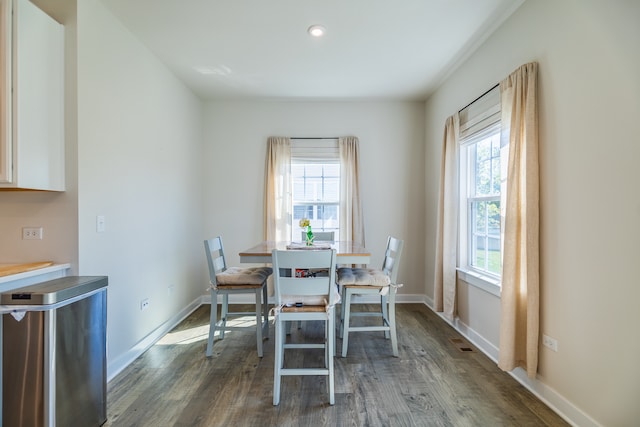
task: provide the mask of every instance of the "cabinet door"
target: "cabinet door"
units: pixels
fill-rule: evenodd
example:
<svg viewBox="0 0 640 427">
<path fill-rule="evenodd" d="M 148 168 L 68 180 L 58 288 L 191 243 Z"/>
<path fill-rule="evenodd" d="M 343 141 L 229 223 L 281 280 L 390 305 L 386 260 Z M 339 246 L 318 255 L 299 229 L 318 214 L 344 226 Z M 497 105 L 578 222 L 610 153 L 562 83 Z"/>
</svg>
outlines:
<svg viewBox="0 0 640 427">
<path fill-rule="evenodd" d="M 64 159 L 64 28 L 29 0 L 0 0 L 0 189 L 64 191 Z"/>
<path fill-rule="evenodd" d="M 0 0 L 0 183 L 9 183 L 12 179 L 12 160 L 11 127 L 12 120 L 11 111 L 11 102 L 12 98 L 11 93 L 11 39 L 12 25 L 11 12 L 12 8 L 11 4 L 11 0 Z"/>
<path fill-rule="evenodd" d="M 12 145 L 14 150 L 13 175 L 19 188 L 64 191 L 64 28 L 29 0 L 13 0 L 13 79 L 13 113 Z"/>
</svg>

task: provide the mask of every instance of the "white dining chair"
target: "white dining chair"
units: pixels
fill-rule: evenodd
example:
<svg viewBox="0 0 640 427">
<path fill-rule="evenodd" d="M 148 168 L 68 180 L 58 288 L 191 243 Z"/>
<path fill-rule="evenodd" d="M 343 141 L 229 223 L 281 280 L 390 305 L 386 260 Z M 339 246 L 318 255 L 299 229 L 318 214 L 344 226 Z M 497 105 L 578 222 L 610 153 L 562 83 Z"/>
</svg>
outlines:
<svg viewBox="0 0 640 427">
<path fill-rule="evenodd" d="M 206 357 L 212 356 L 215 332 L 219 331 L 219 339 L 224 339 L 225 331 L 240 330 L 246 330 L 246 327 L 227 325 L 230 319 L 247 316 L 255 316 L 256 322 L 256 329 L 257 351 L 259 357 L 263 357 L 263 338 L 268 338 L 268 316 L 267 279 L 272 273 L 272 267 L 256 267 L 242 268 L 234 267 L 228 268 L 225 257 L 222 238 L 218 236 L 204 241 L 205 250 L 208 263 L 210 281 L 211 309 L 208 341 L 206 351 Z M 255 293 L 255 311 L 247 312 L 229 312 L 229 294 Z M 218 321 L 217 316 L 219 302 L 218 295 L 222 295 L 221 308 L 221 315 Z"/>
<path fill-rule="evenodd" d="M 393 237 L 388 236 L 383 264 L 381 269 L 359 268 L 339 268 L 337 272 L 337 282 L 341 290 L 342 300 L 340 334 L 342 341 L 342 357 L 346 357 L 350 332 L 371 331 L 384 331 L 386 338 L 391 340 L 393 356 L 398 357 L 398 351 L 395 312 L 395 303 L 397 288 L 403 286 L 397 283 L 398 268 L 403 249 L 404 241 Z M 380 295 L 380 306 L 378 311 L 368 312 L 361 311 L 355 312 L 351 311 L 351 304 L 354 295 Z M 351 322 L 351 317 L 377 317 L 382 319 L 382 325 L 354 326 Z"/>
<path fill-rule="evenodd" d="M 294 375 L 314 375 L 327 376 L 329 403 L 335 405 L 334 386 L 335 322 L 335 305 L 340 298 L 335 282 L 336 250 L 292 250 L 284 251 L 274 250 L 272 254 L 274 277 L 275 303 L 275 348 L 273 405 L 278 405 L 280 401 L 282 377 Z M 324 341 L 320 343 L 296 342 L 287 342 L 287 335 L 285 329 L 287 322 L 296 321 L 311 321 L 325 321 Z M 285 350 L 294 349 L 318 349 L 324 349 L 324 367 L 285 367 Z M 301 267 L 311 269 L 327 269 L 330 275 L 322 277 L 296 277 L 294 270 Z"/>
</svg>

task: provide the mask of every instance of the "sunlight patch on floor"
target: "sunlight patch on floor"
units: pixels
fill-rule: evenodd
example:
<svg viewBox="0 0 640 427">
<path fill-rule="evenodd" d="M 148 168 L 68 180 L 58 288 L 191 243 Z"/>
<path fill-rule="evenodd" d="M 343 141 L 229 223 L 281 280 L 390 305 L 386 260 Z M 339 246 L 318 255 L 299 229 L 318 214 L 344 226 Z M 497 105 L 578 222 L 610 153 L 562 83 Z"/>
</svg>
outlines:
<svg viewBox="0 0 640 427">
<path fill-rule="evenodd" d="M 187 345 L 202 341 L 208 340 L 209 324 L 203 325 L 178 331 L 168 333 L 155 343 L 157 345 Z M 253 316 L 243 316 L 227 320 L 227 326 L 255 328 L 256 322 L 256 318 Z M 225 335 L 231 334 L 236 331 L 226 331 Z M 219 337 L 219 331 L 216 331 L 215 337 Z"/>
</svg>

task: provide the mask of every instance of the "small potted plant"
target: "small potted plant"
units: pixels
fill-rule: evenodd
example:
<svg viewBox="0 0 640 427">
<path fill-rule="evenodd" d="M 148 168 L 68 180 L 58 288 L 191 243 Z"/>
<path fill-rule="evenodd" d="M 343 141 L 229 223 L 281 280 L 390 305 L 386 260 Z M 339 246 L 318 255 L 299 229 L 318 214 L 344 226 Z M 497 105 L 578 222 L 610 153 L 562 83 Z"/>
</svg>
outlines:
<svg viewBox="0 0 640 427">
<path fill-rule="evenodd" d="M 310 223 L 310 220 L 306 218 L 302 218 L 299 222 L 299 226 L 304 229 L 305 227 L 306 229 L 306 245 L 308 246 L 312 246 L 314 238 L 312 230 Z"/>
</svg>

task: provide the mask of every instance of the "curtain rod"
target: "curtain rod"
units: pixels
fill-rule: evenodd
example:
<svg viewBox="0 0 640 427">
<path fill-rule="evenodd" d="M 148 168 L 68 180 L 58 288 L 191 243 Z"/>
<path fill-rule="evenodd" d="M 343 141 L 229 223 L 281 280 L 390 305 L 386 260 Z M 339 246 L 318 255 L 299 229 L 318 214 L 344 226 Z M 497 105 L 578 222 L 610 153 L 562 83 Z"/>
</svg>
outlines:
<svg viewBox="0 0 640 427">
<path fill-rule="evenodd" d="M 339 139 L 339 137 L 290 137 L 290 139 L 307 140 L 328 139 Z"/>
<path fill-rule="evenodd" d="M 493 90 L 500 85 L 497 83 L 472 101 L 458 111 L 459 113 L 474 103 Z"/>
</svg>

